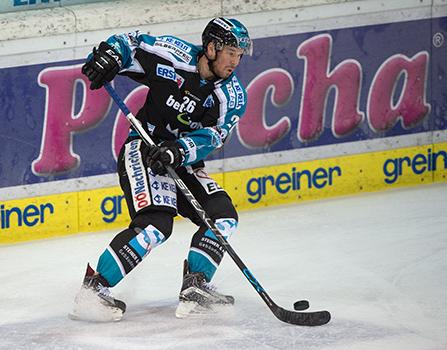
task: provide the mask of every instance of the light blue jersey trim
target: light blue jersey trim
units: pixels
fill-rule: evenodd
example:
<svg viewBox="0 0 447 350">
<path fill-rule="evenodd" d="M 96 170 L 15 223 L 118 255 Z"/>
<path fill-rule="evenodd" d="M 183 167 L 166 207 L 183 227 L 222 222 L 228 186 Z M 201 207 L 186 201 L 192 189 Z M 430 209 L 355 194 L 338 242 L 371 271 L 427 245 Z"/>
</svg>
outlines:
<svg viewBox="0 0 447 350">
<path fill-rule="evenodd" d="M 147 34 L 143 34 L 138 31 L 111 36 L 107 39 L 107 43 L 113 47 L 116 52 L 120 53 L 123 62 L 122 71 L 128 70 L 133 71 L 138 71 L 142 68 L 135 58 L 135 50 L 139 48 L 151 53 L 159 56 L 171 62 L 174 67 L 183 69 L 188 71 L 195 72 L 197 63 L 197 56 L 201 48 L 177 37 L 165 35 L 155 37 Z"/>
<path fill-rule="evenodd" d="M 234 74 L 227 79 L 217 84 L 214 91 L 219 100 L 219 118 L 216 127 L 207 127 L 193 131 L 178 140 L 185 151 L 185 160 L 183 165 L 190 165 L 202 160 L 206 159 L 209 154 L 223 146 L 225 141 L 234 129 L 246 110 L 247 94 L 244 88 Z"/>
</svg>

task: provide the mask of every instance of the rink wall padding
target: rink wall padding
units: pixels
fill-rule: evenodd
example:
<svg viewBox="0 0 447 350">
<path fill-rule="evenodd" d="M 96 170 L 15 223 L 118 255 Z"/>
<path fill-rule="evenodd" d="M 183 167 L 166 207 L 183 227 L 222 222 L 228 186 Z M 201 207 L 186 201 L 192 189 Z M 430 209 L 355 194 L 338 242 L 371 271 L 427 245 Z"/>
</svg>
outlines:
<svg viewBox="0 0 447 350">
<path fill-rule="evenodd" d="M 277 204 L 286 204 L 352 194 L 377 191 L 399 187 L 446 181 L 447 169 L 447 143 L 412 147 L 393 150 L 340 157 L 247 170 L 225 174 L 225 184 L 240 209 L 249 209 Z"/>
<path fill-rule="evenodd" d="M 447 142 L 385 151 L 339 157 L 305 162 L 300 162 L 213 175 L 217 182 L 228 190 L 236 207 L 244 210 L 277 204 L 286 204 L 352 194 L 369 192 L 399 187 L 446 181 L 447 171 Z M 125 200 L 119 187 L 112 187 L 79 192 L 0 202 L 0 219 L 1 226 L 0 243 L 4 244 L 66 235 L 81 232 L 87 232 L 125 227 L 129 221 Z"/>
<path fill-rule="evenodd" d="M 90 4 L 0 14 L 0 21 L 3 25 L 0 35 L 0 188 L 0 243 L 10 243 L 127 226 L 129 222 L 126 205 L 116 176 L 116 157 L 128 133 L 129 124 L 104 89 L 91 91 L 80 70 L 87 54 L 109 35 L 139 29 L 152 35 L 173 34 L 198 44 L 203 26 L 215 15 L 237 17 L 249 27 L 254 43 L 254 55 L 243 59 L 237 71 L 240 80 L 247 87 L 248 101 L 246 112 L 223 149 L 212 154 L 207 161 L 208 172 L 230 193 L 237 208 L 242 210 L 388 189 L 398 187 L 446 181 L 447 109 L 446 81 L 447 77 L 447 4 L 445 0 L 369 0 L 355 1 L 333 0 L 271 2 L 268 8 L 261 2 L 200 0 L 193 12 L 173 11 L 189 6 L 186 2 L 158 2 L 151 10 L 154 15 L 149 18 L 135 9 L 150 5 L 144 1 L 131 1 L 97 2 Z M 146 98 L 147 88 L 121 76 L 113 80 L 115 89 L 135 115 Z"/>
</svg>

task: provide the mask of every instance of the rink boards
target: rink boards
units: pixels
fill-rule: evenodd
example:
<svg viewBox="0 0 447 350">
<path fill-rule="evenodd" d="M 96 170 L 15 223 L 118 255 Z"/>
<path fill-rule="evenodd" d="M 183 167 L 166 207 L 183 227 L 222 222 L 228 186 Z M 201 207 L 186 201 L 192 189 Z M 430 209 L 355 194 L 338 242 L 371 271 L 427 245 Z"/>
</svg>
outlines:
<svg viewBox="0 0 447 350">
<path fill-rule="evenodd" d="M 246 111 L 223 149 L 212 153 L 207 160 L 207 171 L 230 193 L 237 208 L 242 210 L 441 181 L 445 181 L 447 129 L 447 101 L 445 90 L 447 75 L 447 7 L 444 1 L 384 0 L 344 1 L 321 0 L 309 7 L 287 0 L 268 11 L 242 1 L 247 7 L 238 15 L 250 29 L 254 42 L 254 55 L 243 59 L 236 73 L 247 90 L 248 101 Z M 114 22 L 111 12 L 94 11 L 103 14 L 104 23 L 96 16 L 94 22 L 85 20 L 92 12 L 92 4 L 78 7 L 76 13 L 69 11 L 52 11 L 54 23 L 27 14 L 10 16 L 2 35 L 12 34 L 1 42 L 0 59 L 1 104 L 0 201 L 0 245 L 77 233 L 124 227 L 129 223 L 126 205 L 117 181 L 116 162 L 119 151 L 128 134 L 129 124 L 103 88 L 91 92 L 80 68 L 91 48 L 112 33 L 102 25 Z M 178 8 L 173 15 L 160 2 L 158 23 L 141 22 L 123 29 L 149 31 L 152 35 L 173 34 L 197 44 L 207 19 L 228 5 L 217 2 L 211 7 L 202 7 L 208 12 L 180 18 Z M 115 89 L 135 115 L 146 99 L 147 88 L 121 76 L 113 81 Z M 35 41 L 34 35 L 36 19 L 52 28 L 50 32 Z M 128 20 L 135 18 L 133 11 L 115 11 L 120 19 L 124 13 L 132 13 Z M 18 25 L 17 16 L 21 18 L 20 38 L 16 37 Z M 229 103 L 237 106 L 237 97 L 232 93 Z M 81 24 L 93 23 L 99 27 L 86 27 Z M 177 7 L 179 3 L 165 5 Z"/>
<path fill-rule="evenodd" d="M 224 173 L 213 174 L 213 178 L 227 190 L 239 210 L 252 209 L 273 204 L 284 204 L 351 194 L 376 191 L 396 187 L 446 181 L 447 171 L 447 143 L 435 144 L 324 159 Z M 0 202 L 0 243 L 11 243 L 78 233 L 109 229 L 127 226 L 129 220 L 125 200 L 119 187 L 106 188 L 44 196 L 26 199 L 5 201 Z"/>
</svg>

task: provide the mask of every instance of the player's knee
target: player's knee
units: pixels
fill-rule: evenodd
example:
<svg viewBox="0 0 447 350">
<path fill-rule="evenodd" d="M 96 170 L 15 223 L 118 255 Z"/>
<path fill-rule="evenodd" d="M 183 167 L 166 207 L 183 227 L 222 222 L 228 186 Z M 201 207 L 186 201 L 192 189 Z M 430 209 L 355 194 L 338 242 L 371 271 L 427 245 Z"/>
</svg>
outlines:
<svg viewBox="0 0 447 350">
<path fill-rule="evenodd" d="M 163 212 L 155 211 L 147 211 L 138 214 L 132 221 L 129 227 L 134 230 L 138 233 L 145 232 L 151 236 L 153 236 L 151 240 L 152 244 L 158 245 L 162 243 L 167 240 L 170 236 L 172 232 L 173 224 L 173 218 L 171 214 Z M 153 239 L 159 237 L 156 241 Z"/>
</svg>

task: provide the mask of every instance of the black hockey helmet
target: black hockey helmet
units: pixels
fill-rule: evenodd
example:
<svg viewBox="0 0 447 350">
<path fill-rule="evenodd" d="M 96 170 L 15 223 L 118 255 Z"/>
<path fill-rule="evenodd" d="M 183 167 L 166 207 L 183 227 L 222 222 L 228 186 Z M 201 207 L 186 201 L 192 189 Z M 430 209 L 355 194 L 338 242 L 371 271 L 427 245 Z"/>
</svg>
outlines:
<svg viewBox="0 0 447 350">
<path fill-rule="evenodd" d="M 247 28 L 242 23 L 235 19 L 230 19 L 221 17 L 217 17 L 210 21 L 205 28 L 202 34 L 202 44 L 204 49 L 210 42 L 214 42 L 217 50 L 222 50 L 225 45 L 243 49 L 245 54 L 250 55 L 252 54 L 252 42 L 249 36 Z"/>
</svg>

